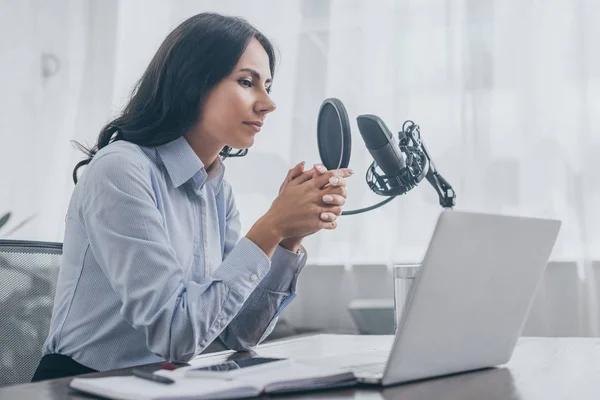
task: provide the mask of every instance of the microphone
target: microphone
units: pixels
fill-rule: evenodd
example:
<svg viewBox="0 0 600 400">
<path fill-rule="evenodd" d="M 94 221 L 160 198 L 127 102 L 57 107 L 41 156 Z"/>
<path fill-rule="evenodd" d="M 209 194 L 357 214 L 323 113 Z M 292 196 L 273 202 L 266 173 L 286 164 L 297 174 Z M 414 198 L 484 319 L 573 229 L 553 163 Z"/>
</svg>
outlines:
<svg viewBox="0 0 600 400">
<path fill-rule="evenodd" d="M 399 140 L 395 138 L 382 120 L 377 116 L 368 114 L 357 116 L 359 130 L 367 147 L 374 160 L 367 173 L 367 182 L 369 186 L 375 193 L 385 196 L 396 196 L 404 194 L 416 186 L 426 175 L 429 169 L 430 160 L 427 152 L 423 150 L 418 126 L 405 123 L 402 131 L 398 134 Z M 380 169 L 383 173 L 378 172 Z"/>
<path fill-rule="evenodd" d="M 386 176 L 393 177 L 400 175 L 406 166 L 405 157 L 400 150 L 399 145 L 390 131 L 382 120 L 378 116 L 366 114 L 357 117 L 358 128 L 368 150 Z"/>
<path fill-rule="evenodd" d="M 425 178 L 438 194 L 440 206 L 451 209 L 456 203 L 456 194 L 450 184 L 438 173 L 424 144 L 421 139 L 419 126 L 412 121 L 405 121 L 397 139 L 378 116 L 369 114 L 357 116 L 358 128 L 368 150 L 374 160 L 367 171 L 366 181 L 372 191 L 388 198 L 372 206 L 350 211 L 343 211 L 341 215 L 354 215 L 375 209 L 386 204 L 399 195 L 405 194 L 416 186 Z M 351 135 L 348 116 L 343 104 L 338 98 L 328 98 L 322 103 L 318 117 L 317 134 L 320 156 L 326 169 L 336 169 L 348 167 L 351 149 Z"/>
</svg>

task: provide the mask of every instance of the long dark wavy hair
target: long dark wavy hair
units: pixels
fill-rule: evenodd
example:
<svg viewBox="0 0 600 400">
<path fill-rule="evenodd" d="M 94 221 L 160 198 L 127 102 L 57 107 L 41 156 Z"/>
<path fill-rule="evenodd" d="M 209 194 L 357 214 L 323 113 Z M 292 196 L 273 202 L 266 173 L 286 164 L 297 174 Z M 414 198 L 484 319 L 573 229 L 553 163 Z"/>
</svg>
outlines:
<svg viewBox="0 0 600 400">
<path fill-rule="evenodd" d="M 123 140 L 143 146 L 159 146 L 179 138 L 199 120 L 201 106 L 214 86 L 231 73 L 252 38 L 256 38 L 268 54 L 271 74 L 274 75 L 275 63 L 276 59 L 274 49 L 269 40 L 243 18 L 226 16 L 214 13 L 201 13 L 190 18 L 183 22 L 168 35 L 157 51 L 143 75 L 134 88 L 130 100 L 120 115 L 105 126 L 101 131 L 94 148 L 87 148 L 77 142 L 73 143 L 89 157 L 77 163 L 73 171 L 73 180 L 77 184 L 77 172 L 82 166 L 87 165 L 98 151 L 114 141 Z M 230 156 L 244 156 L 248 149 L 234 151 L 226 145 L 219 154 L 223 158 Z"/>
</svg>

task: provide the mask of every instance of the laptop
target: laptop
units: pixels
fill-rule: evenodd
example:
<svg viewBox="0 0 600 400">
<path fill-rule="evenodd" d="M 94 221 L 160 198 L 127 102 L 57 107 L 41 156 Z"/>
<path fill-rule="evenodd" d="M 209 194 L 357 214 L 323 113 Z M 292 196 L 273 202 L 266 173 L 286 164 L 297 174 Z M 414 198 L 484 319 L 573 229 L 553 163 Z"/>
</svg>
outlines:
<svg viewBox="0 0 600 400">
<path fill-rule="evenodd" d="M 449 210 L 440 214 L 422 264 L 409 292 L 405 308 L 397 329 L 391 351 L 382 355 L 388 360 L 381 364 L 373 363 L 373 357 L 366 356 L 362 364 L 360 354 L 352 363 L 352 371 L 360 382 L 384 386 L 497 366 L 508 362 L 516 345 L 557 237 L 562 222 L 555 220 L 487 214 Z"/>
</svg>

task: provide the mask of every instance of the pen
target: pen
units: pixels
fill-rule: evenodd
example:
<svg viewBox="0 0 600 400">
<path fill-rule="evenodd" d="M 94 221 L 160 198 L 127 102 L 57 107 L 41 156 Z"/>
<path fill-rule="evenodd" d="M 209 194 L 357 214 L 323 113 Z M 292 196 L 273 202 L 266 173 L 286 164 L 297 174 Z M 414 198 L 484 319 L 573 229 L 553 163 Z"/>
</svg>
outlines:
<svg viewBox="0 0 600 400">
<path fill-rule="evenodd" d="M 158 375 L 148 372 L 142 370 L 134 369 L 132 372 L 133 375 L 137 377 L 159 383 L 164 384 L 171 384 L 175 383 L 175 381 L 171 379 Z"/>
</svg>

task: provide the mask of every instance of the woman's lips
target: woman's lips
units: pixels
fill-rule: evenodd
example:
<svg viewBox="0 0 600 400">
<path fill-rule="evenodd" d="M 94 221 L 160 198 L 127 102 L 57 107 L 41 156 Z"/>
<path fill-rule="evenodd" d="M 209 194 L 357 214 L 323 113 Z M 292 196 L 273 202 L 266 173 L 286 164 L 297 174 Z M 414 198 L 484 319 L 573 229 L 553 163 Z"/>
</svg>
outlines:
<svg viewBox="0 0 600 400">
<path fill-rule="evenodd" d="M 255 132 L 259 132 L 261 129 L 261 123 L 249 122 L 244 122 L 242 123 L 254 129 Z"/>
</svg>

